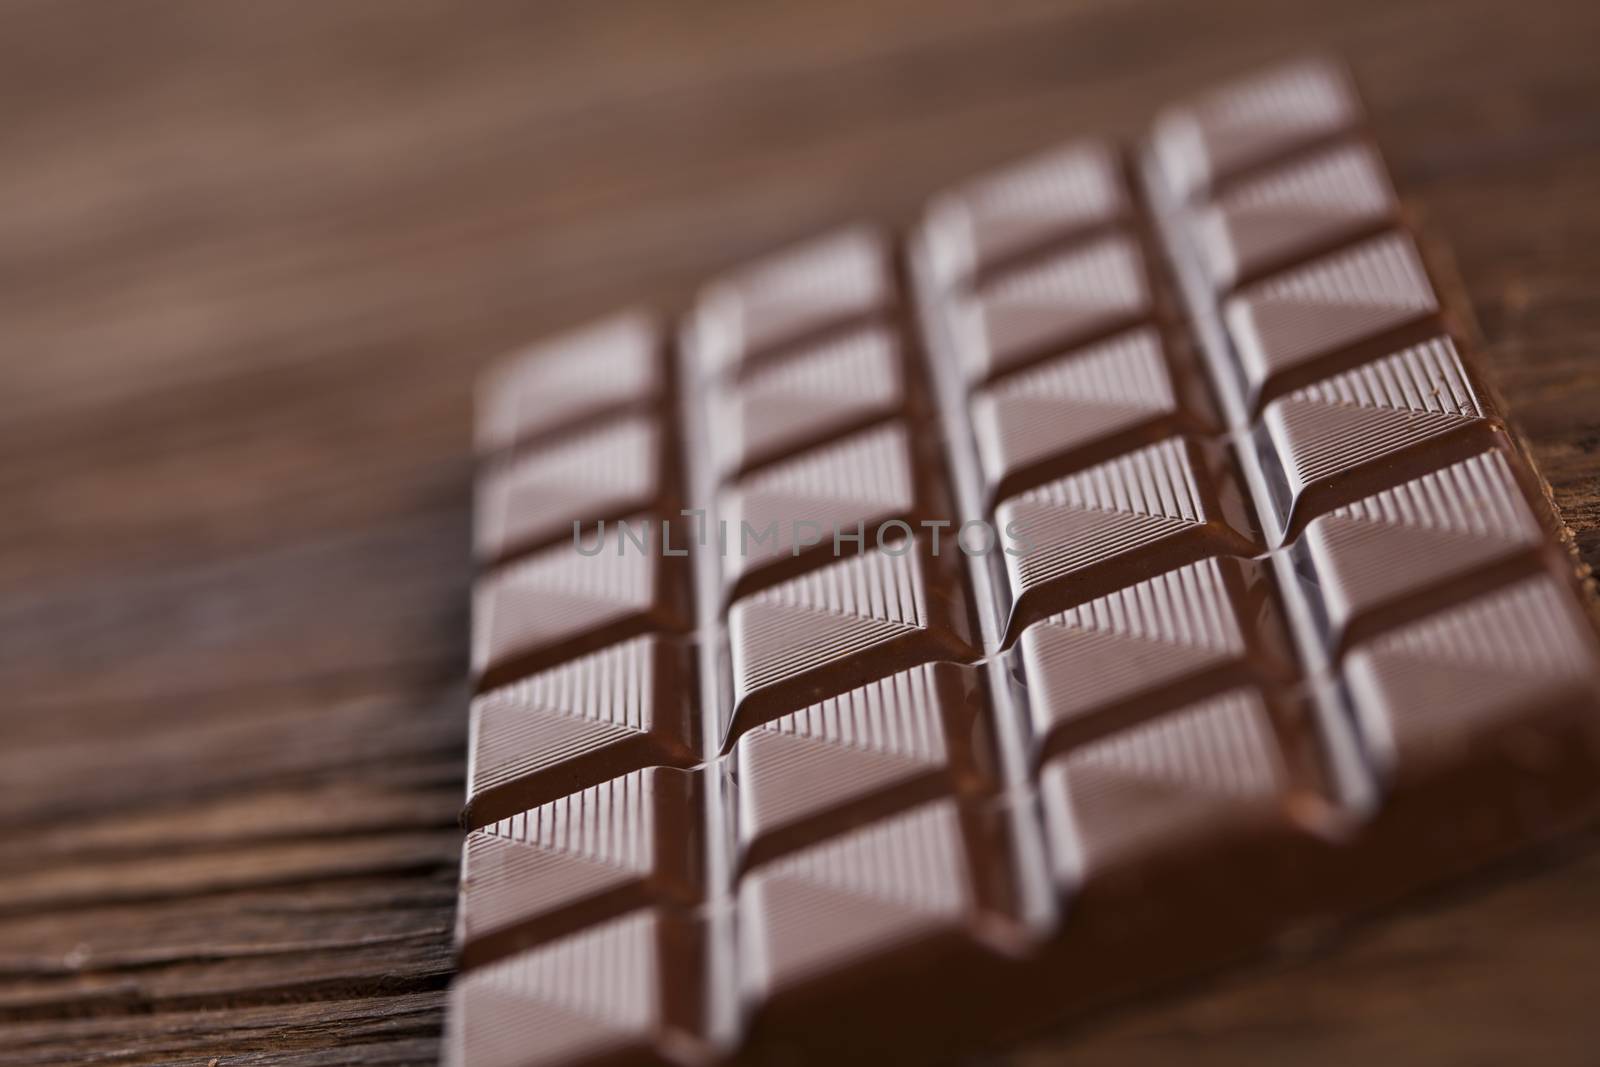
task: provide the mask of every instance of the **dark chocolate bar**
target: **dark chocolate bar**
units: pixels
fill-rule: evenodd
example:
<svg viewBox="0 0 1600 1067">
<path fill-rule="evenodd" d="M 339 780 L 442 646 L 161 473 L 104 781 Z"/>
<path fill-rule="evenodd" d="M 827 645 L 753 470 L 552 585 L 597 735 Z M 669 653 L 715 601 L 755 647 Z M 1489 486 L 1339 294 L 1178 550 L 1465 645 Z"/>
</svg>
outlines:
<svg viewBox="0 0 1600 1067">
<path fill-rule="evenodd" d="M 971 1051 L 1447 878 L 1578 822 L 1600 808 L 1600 644 L 1559 520 L 1470 357 L 1472 342 L 1410 230 L 1342 69 L 1308 60 L 1173 107 L 1133 153 L 1103 141 L 1071 144 L 939 196 L 905 239 L 864 224 L 826 236 L 712 283 L 676 327 L 634 312 L 542 346 L 491 376 L 483 390 L 466 848 L 445 1061 L 467 1067 L 629 1062 L 696 1064 L 905 1059 Z"/>
</svg>

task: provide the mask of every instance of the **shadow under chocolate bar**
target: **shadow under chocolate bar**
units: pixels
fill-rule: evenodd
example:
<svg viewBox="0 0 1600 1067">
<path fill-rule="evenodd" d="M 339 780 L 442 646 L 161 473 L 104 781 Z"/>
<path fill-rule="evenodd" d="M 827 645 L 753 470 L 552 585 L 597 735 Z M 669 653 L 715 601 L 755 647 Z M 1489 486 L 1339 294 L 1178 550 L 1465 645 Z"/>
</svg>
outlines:
<svg viewBox="0 0 1600 1067">
<path fill-rule="evenodd" d="M 1313 59 L 1271 70 L 1172 107 L 1134 151 L 1096 140 L 1062 147 L 938 196 L 905 240 L 866 224 L 838 231 L 716 280 L 673 328 L 636 311 L 540 346 L 487 379 L 482 396 L 470 766 L 458 933 L 463 971 L 452 989 L 444 1059 L 462 1067 L 629 1062 L 691 1064 L 951 1057 L 1261 948 L 1288 932 L 1370 909 L 1573 825 L 1600 804 L 1600 646 L 1559 518 L 1479 373 L 1459 307 L 1419 250 L 1342 68 Z"/>
</svg>

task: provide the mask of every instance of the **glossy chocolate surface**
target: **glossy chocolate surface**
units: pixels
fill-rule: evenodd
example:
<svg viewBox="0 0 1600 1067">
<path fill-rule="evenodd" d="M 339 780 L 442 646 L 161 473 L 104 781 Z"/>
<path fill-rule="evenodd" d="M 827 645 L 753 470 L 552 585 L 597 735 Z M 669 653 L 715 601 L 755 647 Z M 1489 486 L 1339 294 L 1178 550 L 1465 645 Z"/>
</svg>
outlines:
<svg viewBox="0 0 1600 1067">
<path fill-rule="evenodd" d="M 828 234 L 710 283 L 676 332 L 634 313 L 542 346 L 487 380 L 482 407 L 468 824 L 446 1061 L 466 1067 L 625 1062 L 696 1064 L 945 1058 L 1264 946 L 1296 929 L 1366 910 L 1553 833 L 1600 808 L 1600 650 L 1586 599 L 1539 481 L 1473 369 L 1472 345 L 1402 215 L 1345 73 L 1313 60 L 1274 69 L 1172 107 L 1136 151 L 1088 140 L 1049 151 L 940 195 L 906 238 L 862 224 Z"/>
</svg>

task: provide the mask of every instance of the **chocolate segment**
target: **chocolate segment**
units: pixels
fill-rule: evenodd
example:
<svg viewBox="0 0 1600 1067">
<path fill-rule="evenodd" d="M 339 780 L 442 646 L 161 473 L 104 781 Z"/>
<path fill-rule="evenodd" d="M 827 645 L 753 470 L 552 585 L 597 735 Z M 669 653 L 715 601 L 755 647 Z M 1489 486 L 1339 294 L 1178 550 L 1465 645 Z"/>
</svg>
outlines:
<svg viewBox="0 0 1600 1067">
<path fill-rule="evenodd" d="M 1028 619 L 1078 603 L 1138 578 L 1190 560 L 1219 553 L 1249 554 L 1253 549 L 1243 535 L 1225 522 L 1219 494 L 1198 447 L 1174 437 L 1006 500 L 996 510 L 996 522 L 1009 538 L 1004 561 L 1012 605 L 1010 629 L 1014 632 Z"/>
<path fill-rule="evenodd" d="M 479 392 L 478 447 L 487 453 L 572 428 L 584 426 L 605 413 L 650 404 L 663 390 L 662 338 L 653 318 L 642 312 L 626 312 L 538 345 L 498 367 L 486 377 Z"/>
<path fill-rule="evenodd" d="M 686 646 L 662 637 L 640 637 L 584 655 L 486 693 L 473 700 L 465 825 L 471 830 L 629 771 L 655 765 L 690 766 L 698 760 L 700 726 L 692 693 L 693 665 Z"/>
<path fill-rule="evenodd" d="M 1042 481 L 1040 474 L 1078 455 L 1126 451 L 1117 445 L 1163 436 L 1185 427 L 1177 389 L 1168 368 L 1159 331 L 1143 328 L 1071 352 L 1001 380 L 973 395 L 972 423 L 988 484 L 999 492 L 1029 481 Z"/>
<path fill-rule="evenodd" d="M 1034 733 L 1046 754 L 1063 750 L 1126 722 L 1243 682 L 1285 682 L 1293 676 L 1292 656 L 1269 576 L 1257 563 L 1212 557 L 1150 578 L 1039 621 L 1024 631 L 1018 646 Z"/>
<path fill-rule="evenodd" d="M 1524 569 L 1538 565 L 1544 535 L 1503 453 L 1492 451 L 1478 454 L 1337 509 L 1312 521 L 1291 551 L 1298 570 L 1312 586 L 1312 602 L 1331 641 L 1340 642 L 1375 613 L 1403 605 L 1413 611 L 1418 600 L 1469 575 L 1487 576 L 1508 567 Z"/>
<path fill-rule="evenodd" d="M 1375 150 L 1361 141 L 1336 145 L 1297 162 L 1234 185 L 1214 202 L 1199 210 L 1194 221 L 1197 251 L 1214 286 L 1221 288 L 1292 265 L 1296 260 L 1329 249 L 1394 220 L 1398 207 Z"/>
<path fill-rule="evenodd" d="M 934 557 L 920 540 L 908 540 L 821 568 L 735 602 L 728 614 L 734 729 L 745 729 L 820 698 L 842 692 L 873 674 L 888 674 L 905 667 L 941 659 L 972 657 L 972 630 L 965 598 L 949 568 L 949 557 Z"/>
<path fill-rule="evenodd" d="M 1426 328 L 1439 307 L 1410 238 L 1392 233 L 1330 255 L 1305 266 L 1261 281 L 1229 299 L 1223 310 L 1247 396 L 1253 408 L 1314 374 L 1318 362 L 1363 351 L 1358 346 L 1376 344 L 1393 351 L 1406 328 Z"/>
<path fill-rule="evenodd" d="M 642 910 L 584 928 L 564 937 L 468 972 L 453 986 L 441 1060 L 452 1067 L 522 1067 L 526 1065 L 607 1062 L 672 1063 L 663 1049 L 699 1039 L 705 1032 L 710 992 L 705 964 L 708 940 L 704 924 L 661 911 Z"/>
<path fill-rule="evenodd" d="M 875 544 L 880 528 L 896 519 L 912 529 L 932 503 L 920 500 L 915 480 L 919 469 L 908 429 L 903 423 L 890 423 L 812 449 L 790 460 L 760 469 L 723 491 L 719 512 L 740 542 L 724 555 L 726 576 L 735 593 L 746 591 L 772 576 L 803 570 L 812 555 L 840 556 L 846 545 Z M 835 535 L 841 530 L 855 535 L 848 543 Z"/>
<path fill-rule="evenodd" d="M 566 440 L 541 447 L 536 446 L 489 464 L 480 482 L 475 525 L 479 557 L 494 563 L 553 542 L 572 539 L 574 522 L 619 519 L 659 504 L 668 474 L 661 461 L 668 453 L 654 418 L 626 417 L 574 434 Z"/>
<path fill-rule="evenodd" d="M 692 904 L 703 894 L 698 819 L 701 772 L 647 767 L 494 822 L 469 834 L 463 856 L 462 891 L 457 924 L 463 967 L 494 959 L 599 918 L 653 902 Z"/>
<path fill-rule="evenodd" d="M 1087 1007 L 1201 970 L 1457 875 L 1600 811 L 1600 646 L 1556 515 L 1473 367 L 1471 341 L 1454 331 L 1339 67 L 1316 60 L 1283 67 L 1169 109 L 1137 157 L 1109 142 L 1076 141 L 940 194 L 906 242 L 861 225 L 796 246 L 706 285 L 668 347 L 647 318 L 629 315 L 549 344 L 487 381 L 482 411 L 472 656 L 475 685 L 458 935 L 463 971 L 452 991 L 444 1059 L 460 1066 L 631 1062 L 697 1065 L 947 1059 Z"/>
<path fill-rule="evenodd" d="M 743 984 L 755 1006 L 748 1018 L 743 1053 L 757 1062 L 796 1056 L 806 1062 L 864 1059 L 885 1048 L 878 1031 L 893 1033 L 893 1052 L 921 1060 L 937 1056 L 951 1034 L 989 1015 L 986 980 L 1006 975 L 999 935 L 1004 928 L 992 872 L 1011 866 L 1004 819 L 984 819 L 950 801 L 939 801 L 873 822 L 749 872 L 741 882 L 739 897 Z M 952 973 L 965 976 L 955 989 L 948 983 Z"/>
<path fill-rule="evenodd" d="M 924 942 L 962 936 L 976 903 L 956 805 L 942 801 L 873 824 L 764 867 L 745 881 L 740 902 L 753 926 L 750 951 L 757 965 L 748 969 L 748 979 L 770 997 L 814 981 L 832 971 L 847 970 L 898 949 L 914 949 Z M 816 910 L 831 915 L 832 921 L 818 925 L 808 918 Z"/>
<path fill-rule="evenodd" d="M 808 446 L 824 443 L 904 409 L 903 343 L 894 330 L 875 325 L 791 352 L 787 358 L 753 370 L 737 383 L 723 387 L 711 414 L 717 419 L 715 444 L 723 470 L 732 473 L 798 452 Z"/>
<path fill-rule="evenodd" d="M 991 787 L 996 771 L 988 703 L 978 673 L 949 663 L 921 665 L 808 706 L 744 733 L 736 745 L 734 765 L 740 808 L 739 826 L 745 864 L 755 864 L 771 853 L 924 800 L 957 793 L 973 794 Z"/>
<path fill-rule="evenodd" d="M 1113 234 L 1019 268 L 992 281 L 964 304 L 961 318 L 963 359 L 968 377 L 976 382 L 1040 356 L 1059 352 L 1139 321 L 1151 310 L 1151 297 L 1145 279 L 1145 265 L 1138 245 L 1126 237 Z"/>
<path fill-rule="evenodd" d="M 495 571 L 481 579 L 475 592 L 473 611 L 472 665 L 480 689 L 498 686 L 576 655 L 639 634 L 680 630 L 685 624 L 686 573 L 683 560 L 665 555 L 674 537 L 685 537 L 647 514 L 604 525 Z"/>
<path fill-rule="evenodd" d="M 1592 737 L 1599 662 L 1593 637 L 1573 608 L 1569 592 L 1542 574 L 1399 630 L 1355 650 L 1346 663 L 1345 674 L 1360 722 L 1386 773 L 1407 780 L 1427 775 L 1432 763 L 1450 764 L 1476 749 L 1527 763 L 1533 771 L 1558 742 L 1549 735 L 1550 721 L 1544 711 L 1574 706 L 1583 710 Z"/>
<path fill-rule="evenodd" d="M 1272 162 L 1358 125 L 1361 112 L 1345 73 L 1331 62 L 1312 60 L 1292 63 L 1229 85 L 1161 114 L 1156 123 L 1151 143 L 1166 185 L 1180 200 L 1196 196 L 1249 169 Z"/>
<path fill-rule="evenodd" d="M 1256 432 L 1266 478 L 1270 481 L 1272 510 L 1280 529 L 1292 529 L 1307 516 L 1307 507 L 1320 512 L 1350 493 L 1377 467 L 1380 482 L 1394 482 L 1401 458 L 1417 454 L 1425 465 L 1452 457 L 1451 444 L 1477 450 L 1490 428 L 1451 339 L 1440 336 L 1303 388 L 1269 406 Z"/>
<path fill-rule="evenodd" d="M 1116 152 L 1104 143 L 1085 141 L 1030 159 L 935 200 L 930 206 L 927 228 L 931 244 L 931 264 L 945 283 L 967 281 L 1002 264 L 1124 217 L 1129 207 Z"/>
<path fill-rule="evenodd" d="M 1054 869 L 1057 882 L 1068 888 L 1103 879 L 1137 878 L 1153 854 L 1167 861 L 1177 853 L 1205 854 L 1235 848 L 1250 839 L 1304 833 L 1289 816 L 1290 775 L 1266 707 L 1257 691 L 1234 690 L 1078 748 L 1044 770 L 1041 781 L 1054 849 Z"/>
<path fill-rule="evenodd" d="M 795 247 L 713 284 L 704 295 L 696 324 L 699 335 L 699 367 L 707 371 L 737 368 L 787 345 L 818 338 L 831 331 L 860 324 L 887 311 L 895 302 L 891 249 L 884 234 L 861 225 Z"/>
</svg>

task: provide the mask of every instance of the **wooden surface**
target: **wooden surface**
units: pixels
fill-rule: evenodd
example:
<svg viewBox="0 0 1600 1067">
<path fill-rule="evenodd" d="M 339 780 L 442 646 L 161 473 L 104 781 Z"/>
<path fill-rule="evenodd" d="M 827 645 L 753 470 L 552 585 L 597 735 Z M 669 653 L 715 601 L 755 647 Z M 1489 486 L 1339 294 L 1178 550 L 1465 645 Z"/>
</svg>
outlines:
<svg viewBox="0 0 1600 1067">
<path fill-rule="evenodd" d="M 1161 99 L 1313 45 L 1353 59 L 1399 184 L 1455 252 L 1489 342 L 1489 360 L 1590 563 L 1600 561 L 1600 63 L 1600 5 L 1589 3 L 1109 3 L 694 4 L 84 3 L 39 0 L 0 7 L 0 501 L 0 1062 L 236 1064 L 429 1063 L 435 1054 L 449 948 L 464 748 L 469 386 L 476 367 L 505 348 L 629 300 L 676 301 L 707 273 L 854 214 L 908 217 L 921 197 L 954 178 L 1079 132 L 1134 132 Z M 1593 1062 L 1600 1040 L 1592 983 L 1600 970 L 1600 837 L 1591 834 L 1337 937 L 1048 1036 L 1015 1055 L 1016 1062 L 1266 1064 Z"/>
</svg>

